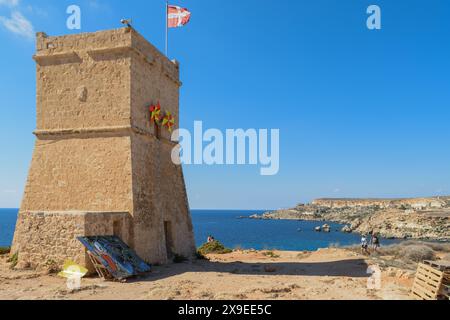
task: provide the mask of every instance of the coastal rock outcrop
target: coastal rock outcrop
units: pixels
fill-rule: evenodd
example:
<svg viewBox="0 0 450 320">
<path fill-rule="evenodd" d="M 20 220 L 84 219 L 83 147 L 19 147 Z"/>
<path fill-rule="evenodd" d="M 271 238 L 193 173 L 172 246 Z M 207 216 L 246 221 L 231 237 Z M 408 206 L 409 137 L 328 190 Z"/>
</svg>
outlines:
<svg viewBox="0 0 450 320">
<path fill-rule="evenodd" d="M 434 240 L 450 240 L 450 196 L 448 197 L 414 198 L 402 199 L 321 199 L 315 200 L 310 204 L 300 204 L 294 208 L 275 211 L 253 216 L 250 218 L 265 219 L 290 220 L 317 221 L 329 221 L 347 225 L 340 231 L 348 233 L 354 232 L 361 233 L 367 233 L 375 231 L 385 238 L 392 238 Z M 330 226 L 326 225 L 315 229 L 315 231 L 331 231 Z"/>
<path fill-rule="evenodd" d="M 345 226 L 341 229 L 341 232 L 346 233 L 352 233 L 353 231 L 351 227 L 347 225 Z"/>
</svg>

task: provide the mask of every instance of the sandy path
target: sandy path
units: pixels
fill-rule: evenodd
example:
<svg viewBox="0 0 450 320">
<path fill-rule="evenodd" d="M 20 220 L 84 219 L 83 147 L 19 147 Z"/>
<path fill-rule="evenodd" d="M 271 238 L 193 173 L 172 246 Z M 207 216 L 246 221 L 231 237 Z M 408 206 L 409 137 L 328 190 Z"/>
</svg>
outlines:
<svg viewBox="0 0 450 320">
<path fill-rule="evenodd" d="M 104 282 L 96 278 L 83 279 L 81 291 L 71 293 L 66 290 L 65 280 L 53 275 L 41 275 L 31 271 L 11 271 L 6 263 L 6 257 L 0 257 L 0 299 L 131 299 L 135 300 L 172 299 L 281 299 L 285 300 L 338 299 L 409 299 L 408 291 L 412 283 L 411 278 L 403 279 L 392 274 L 392 270 L 383 273 L 381 290 L 367 290 L 367 273 L 368 263 L 363 257 L 348 251 L 337 249 L 328 249 L 310 253 L 288 252 L 275 252 L 279 257 L 273 258 L 267 257 L 261 252 L 236 252 L 226 255 L 210 256 L 210 261 L 199 261 L 154 267 L 152 273 L 147 276 L 124 283 Z"/>
</svg>

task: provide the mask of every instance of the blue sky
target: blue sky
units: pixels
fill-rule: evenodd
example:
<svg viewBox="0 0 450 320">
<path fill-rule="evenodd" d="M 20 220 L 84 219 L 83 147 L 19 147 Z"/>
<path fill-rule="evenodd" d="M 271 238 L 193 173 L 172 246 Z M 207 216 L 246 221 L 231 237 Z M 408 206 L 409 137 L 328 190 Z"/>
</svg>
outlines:
<svg viewBox="0 0 450 320">
<path fill-rule="evenodd" d="M 170 57 L 180 60 L 183 85 L 181 93 L 181 126 L 191 129 L 195 120 L 202 120 L 206 128 L 280 128 L 280 172 L 277 176 L 265 177 L 259 175 L 259 166 L 186 166 L 185 173 L 191 208 L 265 209 L 287 207 L 319 197 L 394 197 L 450 194 L 450 18 L 450 2 L 445 0 L 370 0 L 259 1 L 253 0 L 175 0 L 171 2 L 187 7 L 194 13 L 188 26 L 170 32 Z M 33 59 L 34 43 L 31 34 L 43 30 L 51 36 L 75 32 L 66 29 L 66 8 L 72 4 L 80 5 L 82 12 L 82 33 L 120 27 L 119 19 L 133 17 L 135 28 L 160 49 L 164 48 L 164 1 L 122 1 L 0 0 L 0 93 L 0 207 L 19 207 L 33 149 L 35 122 L 35 72 Z M 380 5 L 382 12 L 382 31 L 369 31 L 366 27 L 366 9 L 371 4 Z"/>
</svg>

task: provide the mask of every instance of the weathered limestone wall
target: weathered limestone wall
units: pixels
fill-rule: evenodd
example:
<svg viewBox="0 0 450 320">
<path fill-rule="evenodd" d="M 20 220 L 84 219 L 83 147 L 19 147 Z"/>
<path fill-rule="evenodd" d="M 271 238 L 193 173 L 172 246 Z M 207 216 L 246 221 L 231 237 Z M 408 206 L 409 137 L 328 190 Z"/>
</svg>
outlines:
<svg viewBox="0 0 450 320">
<path fill-rule="evenodd" d="M 190 257 L 195 250 L 193 231 L 183 174 L 181 167 L 173 164 L 171 160 L 172 143 L 152 137 L 136 135 L 132 140 L 133 167 L 133 171 L 135 210 L 134 208 L 135 226 L 135 238 L 139 239 L 135 244 L 136 250 L 144 257 L 150 261 L 166 261 L 170 258 L 167 254 L 168 249 L 171 253 Z M 166 235 L 163 222 L 170 223 L 170 229 Z M 166 236 L 170 237 L 171 248 L 166 247 L 167 242 Z M 145 166 L 146 162 L 152 165 Z M 145 168 L 138 171 L 137 168 Z"/>
<path fill-rule="evenodd" d="M 84 250 L 75 238 L 84 235 L 118 235 L 149 263 L 166 263 L 174 253 L 192 256 L 195 248 L 191 221 L 182 171 L 181 167 L 173 165 L 170 158 L 174 145 L 170 140 L 170 133 L 163 128 L 156 136 L 154 126 L 150 123 L 148 106 L 159 101 L 164 109 L 173 112 L 178 127 L 179 89 L 180 85 L 178 64 L 170 61 L 133 29 L 124 28 L 116 30 L 58 37 L 49 37 L 42 33 L 37 34 L 37 52 L 34 58 L 37 64 L 37 140 L 21 207 L 12 250 L 19 253 L 19 264 L 37 267 L 46 264 L 47 259 L 62 264 L 67 259 L 73 259 L 89 266 Z"/>
<path fill-rule="evenodd" d="M 168 130 L 161 128 L 158 139 L 155 135 L 155 126 L 150 122 L 148 108 L 142 108 L 160 102 L 163 111 L 169 111 L 175 118 L 177 128 L 179 123 L 179 88 L 181 84 L 178 80 L 179 74 L 178 64 L 169 61 L 155 48 L 137 33 L 132 33 L 132 43 L 142 55 L 133 55 L 131 62 L 131 95 L 132 125 L 142 130 L 141 134 L 133 134 L 132 139 L 133 185 L 134 200 L 135 234 L 138 241 L 134 244 L 142 256 L 151 261 L 167 261 L 172 253 L 190 257 L 195 250 L 192 225 L 181 166 L 174 166 L 171 159 L 171 153 L 175 144 L 170 141 L 171 134 Z M 169 230 L 165 230 L 164 223 L 169 224 Z M 167 243 L 171 244 L 172 248 L 167 248 Z"/>
<path fill-rule="evenodd" d="M 132 212 L 132 200 L 131 155 L 129 151 L 131 146 L 131 139 L 127 136 L 123 137 L 92 137 L 88 139 L 79 139 L 37 140 L 21 207 L 21 211 L 59 211 L 64 210 L 71 211 L 75 210 L 90 211 L 107 211 Z"/>
<path fill-rule="evenodd" d="M 136 240 L 135 248 L 142 257 L 148 261 L 157 261 L 162 263 L 167 261 L 164 238 L 163 217 L 161 202 L 166 195 L 162 194 L 161 187 L 163 183 L 160 168 L 160 160 L 159 156 L 161 151 L 159 143 L 154 137 L 142 135 L 135 135 L 132 140 L 133 170 L 133 180 L 134 208 L 133 212 L 135 219 L 134 231 Z"/>
<path fill-rule="evenodd" d="M 58 37 L 48 37 L 43 34 L 38 34 L 37 43 L 37 52 L 34 58 L 37 63 L 37 130 L 54 130 L 88 128 L 101 128 L 105 127 L 129 125 L 130 121 L 130 91 L 131 81 L 130 77 L 131 55 L 131 33 L 124 29 Z"/>
<path fill-rule="evenodd" d="M 120 236 L 125 241 L 129 241 L 132 236 L 129 232 L 131 221 L 130 217 L 128 213 L 72 212 L 68 211 L 60 212 L 29 212 L 21 212 L 19 217 L 14 240 L 15 245 L 14 252 L 20 252 L 18 268 L 49 268 L 63 265 L 66 259 L 70 259 L 78 263 L 86 266 L 92 271 L 90 262 L 81 243 L 76 238 L 80 236 L 92 236 L 100 234 Z"/>
<path fill-rule="evenodd" d="M 178 79 L 179 77 L 179 71 L 178 64 L 170 61 L 164 56 L 141 36 L 137 33 L 132 33 L 132 38 L 133 46 L 137 48 L 141 54 L 139 55 L 133 55 L 131 62 L 131 76 L 133 80 L 131 84 L 131 101 L 132 125 L 151 133 L 154 133 L 154 127 L 149 121 L 148 109 L 143 107 L 155 103 L 160 102 L 163 111 L 170 111 L 174 117 L 176 122 L 176 127 L 179 127 L 179 88 L 181 84 Z M 171 134 L 166 130 L 161 130 L 161 139 L 170 140 Z"/>
<path fill-rule="evenodd" d="M 161 172 L 162 177 L 165 183 L 161 187 L 163 194 L 167 195 L 163 200 L 163 204 L 164 221 L 169 221 L 172 226 L 172 239 L 175 253 L 186 256 L 195 251 L 193 225 L 192 225 L 183 172 L 181 166 L 174 165 L 171 159 L 171 152 L 174 145 L 164 144 L 160 147 L 164 150 L 161 153 L 161 161 L 162 165 Z"/>
</svg>

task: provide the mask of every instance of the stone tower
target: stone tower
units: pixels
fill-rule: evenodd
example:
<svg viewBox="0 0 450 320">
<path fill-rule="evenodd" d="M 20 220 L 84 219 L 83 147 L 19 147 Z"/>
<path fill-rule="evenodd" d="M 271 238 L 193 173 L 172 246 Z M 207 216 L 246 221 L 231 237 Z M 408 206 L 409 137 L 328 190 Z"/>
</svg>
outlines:
<svg viewBox="0 0 450 320">
<path fill-rule="evenodd" d="M 169 60 L 132 28 L 57 37 L 50 37 L 43 33 L 37 33 L 37 52 L 34 58 L 37 64 L 37 139 L 14 238 L 12 253 L 18 253 L 19 266 L 37 268 L 54 263 L 61 265 L 67 258 L 89 267 L 85 248 L 77 241 L 76 236 L 118 235 L 148 263 L 167 263 L 174 254 L 190 257 L 195 251 L 193 231 L 182 169 L 171 161 L 171 153 L 175 143 L 171 142 L 169 131 L 163 128 L 158 129 L 150 121 L 149 105 L 160 102 L 162 109 L 171 112 L 178 127 L 180 81 L 178 64 Z"/>
</svg>

